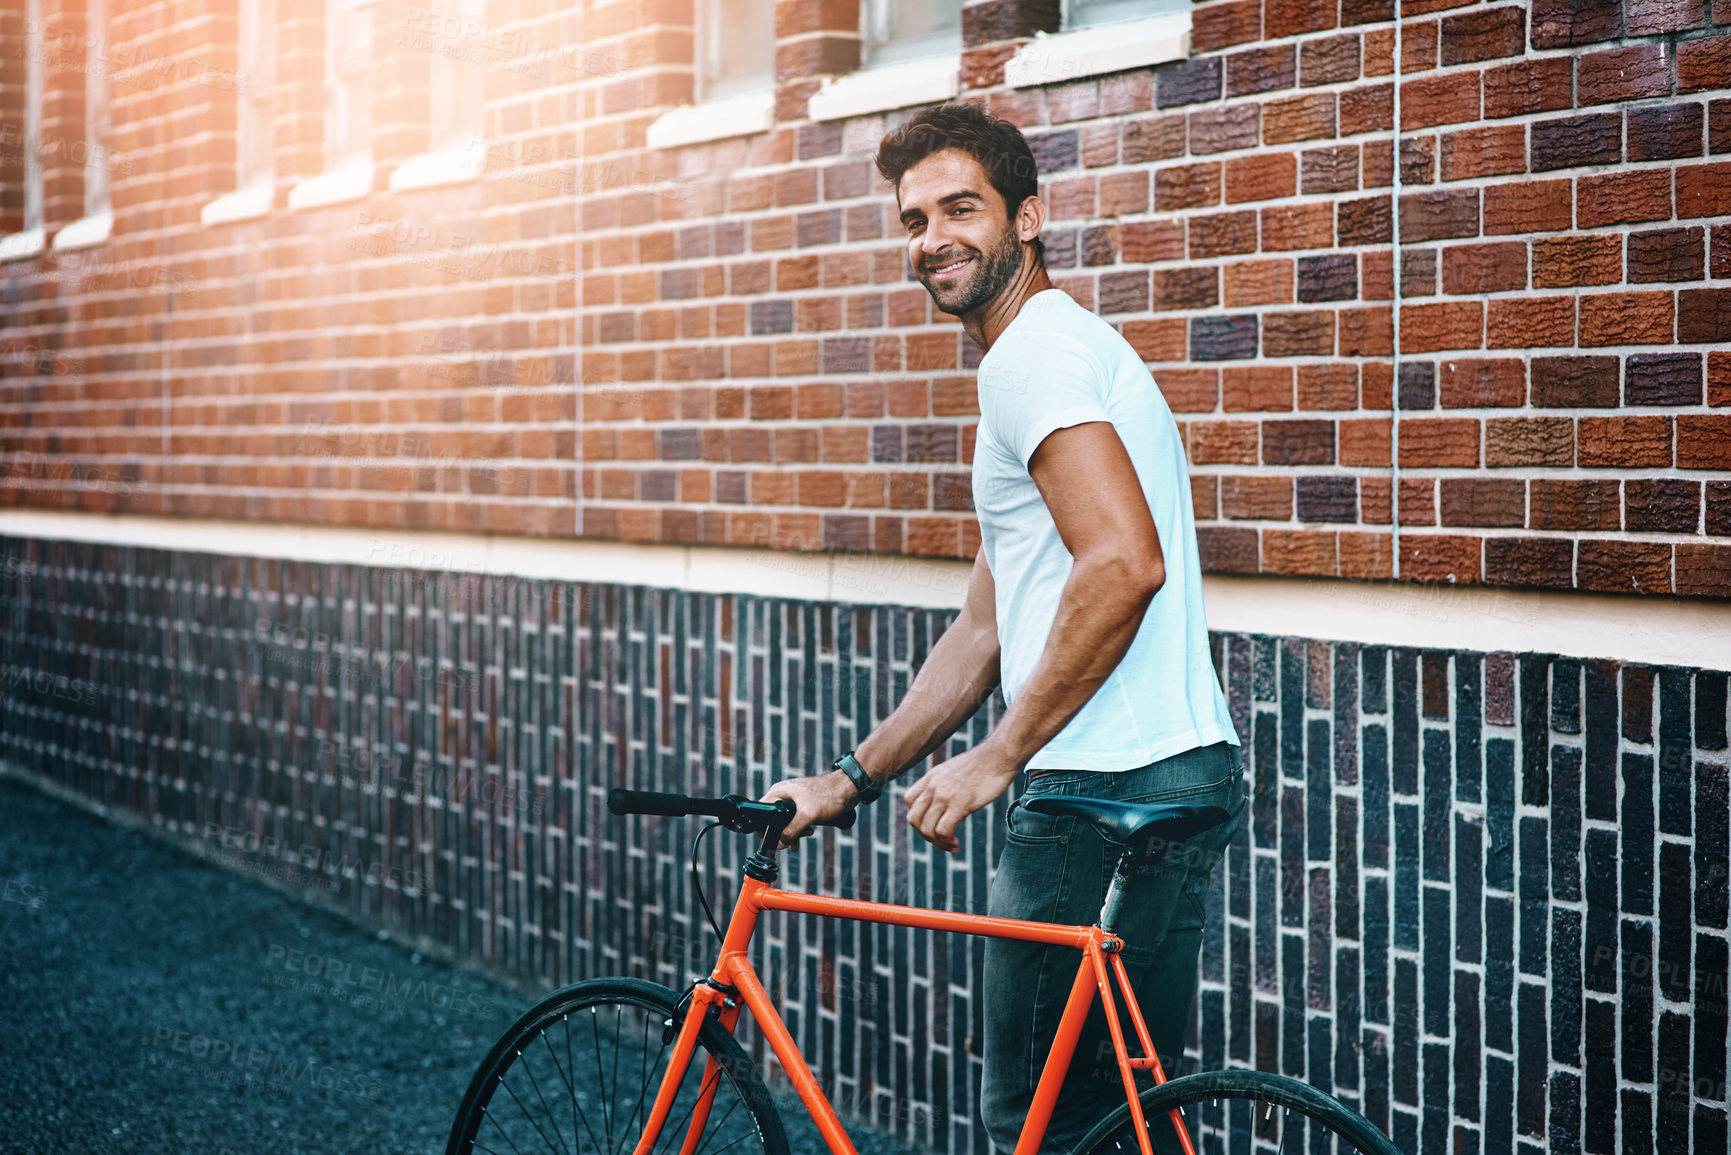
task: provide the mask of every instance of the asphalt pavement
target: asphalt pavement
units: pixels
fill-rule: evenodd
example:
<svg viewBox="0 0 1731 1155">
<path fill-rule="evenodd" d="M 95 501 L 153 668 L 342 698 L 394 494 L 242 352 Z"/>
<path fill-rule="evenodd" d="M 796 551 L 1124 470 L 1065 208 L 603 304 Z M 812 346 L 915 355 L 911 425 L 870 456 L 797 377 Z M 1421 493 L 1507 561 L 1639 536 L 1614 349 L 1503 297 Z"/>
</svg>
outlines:
<svg viewBox="0 0 1731 1155">
<path fill-rule="evenodd" d="M 180 1155 L 430 1155 L 440 1151 L 472 1070 L 504 1028 L 533 1001 L 533 993 L 508 987 L 397 942 L 277 888 L 191 855 L 146 832 L 108 819 L 0 776 L 0 1151 L 9 1155 Z M 795 1100 L 781 1110 L 795 1155 L 818 1155 L 826 1149 Z M 852 1128 L 861 1155 L 920 1155 L 880 1135 Z"/>
</svg>

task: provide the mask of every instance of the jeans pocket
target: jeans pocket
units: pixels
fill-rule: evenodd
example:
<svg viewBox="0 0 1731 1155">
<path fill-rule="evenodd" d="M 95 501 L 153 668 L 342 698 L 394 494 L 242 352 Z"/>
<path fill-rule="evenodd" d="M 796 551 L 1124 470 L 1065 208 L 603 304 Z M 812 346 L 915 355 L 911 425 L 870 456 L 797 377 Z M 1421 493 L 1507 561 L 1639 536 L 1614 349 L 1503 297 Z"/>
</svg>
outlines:
<svg viewBox="0 0 1731 1155">
<path fill-rule="evenodd" d="M 1027 844 L 1052 844 L 1066 841 L 1075 820 L 1071 817 L 1044 814 L 1030 810 L 1026 805 L 1029 798 L 1025 795 L 1011 805 L 1006 817 L 1009 841 Z"/>
</svg>

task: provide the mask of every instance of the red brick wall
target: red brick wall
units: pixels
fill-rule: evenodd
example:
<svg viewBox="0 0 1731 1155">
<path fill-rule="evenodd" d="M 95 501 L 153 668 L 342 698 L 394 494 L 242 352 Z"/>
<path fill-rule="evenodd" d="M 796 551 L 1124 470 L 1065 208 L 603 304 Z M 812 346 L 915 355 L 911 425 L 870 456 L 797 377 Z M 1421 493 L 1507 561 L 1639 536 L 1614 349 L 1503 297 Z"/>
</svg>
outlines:
<svg viewBox="0 0 1731 1155">
<path fill-rule="evenodd" d="M 234 91 L 190 66 L 115 81 L 115 237 L 99 249 L 0 266 L 0 493 L 9 505 L 967 557 L 976 546 L 967 479 L 975 414 L 969 342 L 907 277 L 892 204 L 869 163 L 889 116 L 813 125 L 802 108 L 821 80 L 857 65 L 857 5 L 839 0 L 779 0 L 776 129 L 760 135 L 653 154 L 642 147 L 647 124 L 691 96 L 691 0 L 630 0 L 569 10 L 494 0 L 476 66 L 487 68 L 487 177 L 446 188 L 388 193 L 389 168 L 417 150 L 426 54 L 445 43 L 424 8 L 387 0 L 378 17 L 377 192 L 359 202 L 293 213 L 286 190 L 322 165 L 322 4 L 281 0 L 277 206 L 265 220 L 204 227 L 198 208 L 232 187 Z M 1119 326 L 1152 366 L 1188 440 L 1205 565 L 1213 571 L 1338 575 L 1731 596 L 1731 10 L 1731 0 L 1462 3 L 1410 0 L 1400 28 L 1399 358 L 1396 362 L 1394 26 L 1390 4 L 1363 0 L 1209 0 L 1196 6 L 1192 60 L 1038 89 L 1005 90 L 1002 63 L 1032 32 L 1055 27 L 1054 3 L 991 0 L 965 9 L 965 85 L 1030 134 L 1052 211 L 1047 250 L 1057 283 Z M 230 6 L 116 3 L 113 37 L 142 55 L 234 68 Z M 79 215 L 69 173 L 54 173 L 51 230 Z M 0 73 L 6 121 L 19 120 L 11 60 Z M 16 203 L 14 169 L 0 165 L 0 213 Z"/>
</svg>

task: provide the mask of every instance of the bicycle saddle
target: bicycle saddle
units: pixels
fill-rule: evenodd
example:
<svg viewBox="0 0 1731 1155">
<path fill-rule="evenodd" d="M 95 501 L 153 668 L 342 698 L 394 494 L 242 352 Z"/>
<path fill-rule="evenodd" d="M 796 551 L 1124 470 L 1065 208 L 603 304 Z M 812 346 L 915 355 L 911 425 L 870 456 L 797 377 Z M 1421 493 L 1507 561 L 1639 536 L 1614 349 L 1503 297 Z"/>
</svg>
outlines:
<svg viewBox="0 0 1731 1155">
<path fill-rule="evenodd" d="M 1230 813 L 1221 807 L 1155 803 L 1132 803 L 1078 796 L 1048 795 L 1026 800 L 1027 808 L 1038 813 L 1079 818 L 1089 823 L 1105 837 L 1128 847 L 1144 844 L 1156 860 L 1166 850 L 1230 819 Z"/>
</svg>

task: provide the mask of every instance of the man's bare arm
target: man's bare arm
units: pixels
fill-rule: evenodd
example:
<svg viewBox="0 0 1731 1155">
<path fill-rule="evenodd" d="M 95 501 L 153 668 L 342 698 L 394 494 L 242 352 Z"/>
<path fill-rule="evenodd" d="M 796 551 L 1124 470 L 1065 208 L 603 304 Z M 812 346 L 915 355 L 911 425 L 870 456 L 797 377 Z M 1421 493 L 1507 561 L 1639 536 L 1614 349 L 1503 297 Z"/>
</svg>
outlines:
<svg viewBox="0 0 1731 1155">
<path fill-rule="evenodd" d="M 1164 582 L 1164 562 L 1158 532 L 1127 451 L 1111 423 L 1095 422 L 1056 431 L 1043 442 L 1030 461 L 1030 472 L 1074 561 L 1048 639 L 1036 666 L 992 735 L 1019 768 L 1071 721 L 1120 663 L 1139 629 L 1149 604 Z"/>
<path fill-rule="evenodd" d="M 906 694 L 891 714 L 860 746 L 855 755 L 867 773 L 880 782 L 888 781 L 918 763 L 950 737 L 971 716 L 999 682 L 1000 642 L 997 631 L 994 581 L 982 550 L 975 560 L 963 609 L 930 651 Z"/>
<path fill-rule="evenodd" d="M 1158 533 L 1128 453 L 1110 422 L 1090 422 L 1051 433 L 1033 454 L 1029 468 L 1073 561 L 1047 642 L 1036 665 L 1012 705 L 983 744 L 935 768 L 908 792 L 909 821 L 924 838 L 947 850 L 960 848 L 953 832 L 964 818 L 1000 795 L 1030 758 L 1077 715 L 1122 659 L 1137 632 L 1150 602 L 1164 581 L 1164 563 Z"/>
<path fill-rule="evenodd" d="M 879 783 L 886 783 L 925 758 L 967 720 L 998 683 L 1000 649 L 995 616 L 995 586 L 983 552 L 975 559 L 963 608 L 930 651 L 907 692 L 891 714 L 856 748 L 855 755 L 865 772 Z M 766 802 L 782 796 L 793 799 L 800 811 L 784 833 L 784 841 L 790 843 L 809 830 L 811 823 L 835 817 L 852 805 L 857 791 L 846 775 L 835 772 L 778 783 L 763 796 Z"/>
</svg>

